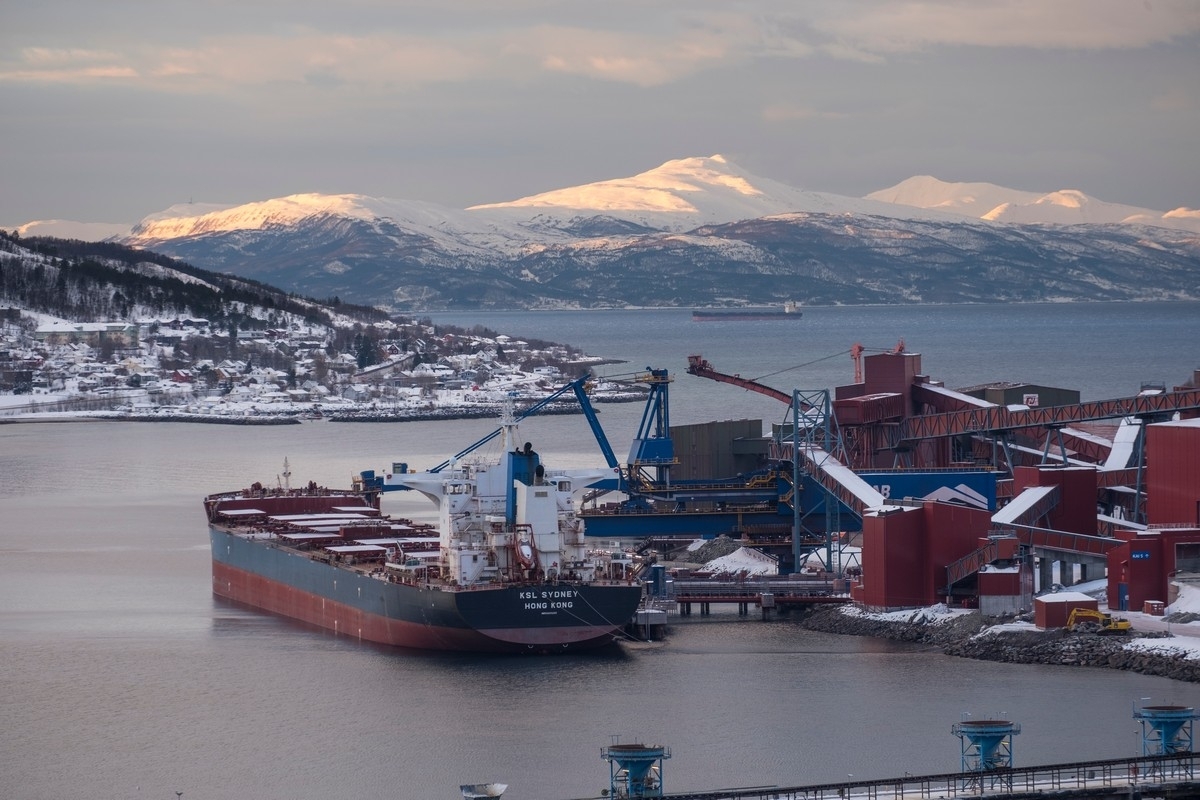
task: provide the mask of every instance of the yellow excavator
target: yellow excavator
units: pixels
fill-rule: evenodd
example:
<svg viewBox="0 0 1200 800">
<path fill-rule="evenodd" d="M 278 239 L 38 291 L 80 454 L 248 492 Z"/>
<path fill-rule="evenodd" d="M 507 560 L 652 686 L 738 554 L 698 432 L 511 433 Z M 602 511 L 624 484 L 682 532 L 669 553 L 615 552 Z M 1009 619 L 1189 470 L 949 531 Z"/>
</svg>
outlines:
<svg viewBox="0 0 1200 800">
<path fill-rule="evenodd" d="M 1126 635 L 1130 633 L 1132 626 L 1129 620 L 1121 618 L 1115 618 L 1111 615 L 1089 608 L 1078 607 L 1072 609 L 1067 621 L 1067 629 L 1073 632 L 1094 633 L 1102 635 Z"/>
</svg>

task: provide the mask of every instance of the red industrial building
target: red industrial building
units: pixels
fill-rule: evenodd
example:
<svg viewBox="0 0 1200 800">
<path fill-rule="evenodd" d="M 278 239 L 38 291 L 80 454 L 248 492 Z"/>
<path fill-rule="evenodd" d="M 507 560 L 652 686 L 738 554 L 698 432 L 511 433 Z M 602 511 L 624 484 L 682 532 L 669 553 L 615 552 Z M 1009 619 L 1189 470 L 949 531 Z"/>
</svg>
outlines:
<svg viewBox="0 0 1200 800">
<path fill-rule="evenodd" d="M 1109 605 L 1140 610 L 1145 601 L 1167 601 L 1167 586 L 1176 572 L 1200 572 L 1200 406 L 1200 370 L 1183 388 L 1145 390 L 1132 397 L 1080 403 L 1077 391 L 1024 384 L 997 384 L 956 392 L 922 374 L 920 354 L 906 351 L 903 341 L 890 351 L 869 354 L 859 344 L 850 349 L 855 365 L 855 383 L 835 388 L 830 405 L 839 435 L 839 471 L 830 468 L 829 443 L 805 443 L 806 473 L 862 520 L 862 577 L 852 588 L 853 600 L 874 610 L 918 607 L 941 602 L 977 602 L 986 614 L 1031 610 L 1035 563 L 1041 590 L 1107 574 Z M 890 498 L 854 477 L 856 472 L 904 471 L 908 468 L 929 471 L 994 470 L 996 510 L 986 511 L 953 501 Z M 691 356 L 688 372 L 792 402 L 793 396 L 737 376 L 720 373 L 699 356 Z M 1107 436 L 1087 426 L 1108 426 Z M 784 446 L 777 457 L 791 457 Z"/>
<path fill-rule="evenodd" d="M 1118 534 L 1124 541 L 1108 553 L 1108 596 L 1113 609 L 1142 611 L 1148 603 L 1169 603 L 1173 599 L 1169 596 L 1171 579 L 1180 573 L 1200 573 L 1200 418 L 1148 425 L 1146 431 L 1146 510 L 1148 525 L 1146 530 Z"/>
<path fill-rule="evenodd" d="M 1027 488 L 1053 486 L 1058 488 L 1056 505 L 1047 512 L 1039 526 L 1050 529 L 1096 536 L 1097 528 L 1096 498 L 1097 494 L 1097 471 L 1095 467 L 1055 466 L 1042 467 L 1018 466 L 1013 469 L 1013 493 L 1015 497 Z"/>
<path fill-rule="evenodd" d="M 1200 418 L 1148 425 L 1146 432 L 1146 447 L 1147 453 L 1146 480 L 1148 497 L 1146 507 L 1148 523 L 1152 525 L 1200 524 Z"/>
<path fill-rule="evenodd" d="M 989 562 L 978 569 L 977 592 L 979 610 L 985 616 L 997 616 L 1014 615 L 1028 610 L 1033 598 L 1033 571 L 1021 561 L 1020 540 L 1014 536 L 989 538 L 994 547 L 994 552 L 989 554 Z"/>
<path fill-rule="evenodd" d="M 1066 591 L 1047 594 L 1035 599 L 1034 604 L 1035 625 L 1040 628 L 1066 627 L 1070 614 L 1074 609 L 1079 608 L 1098 610 L 1098 601 L 1084 593 Z"/>
<path fill-rule="evenodd" d="M 978 434 L 999 433 L 1005 464 L 1011 476 L 1001 493 L 1012 506 L 1008 515 L 937 503 L 888 505 L 863 510 L 863 577 L 852 593 L 857 603 L 877 609 L 923 606 L 948 599 L 965 562 L 974 573 L 969 583 L 984 613 L 1012 613 L 1030 608 L 1034 562 L 1010 552 L 1014 540 L 1038 558 L 1043 591 L 1049 587 L 1054 564 L 1065 585 L 1107 567 L 1111 607 L 1141 610 L 1147 601 L 1169 602 L 1167 586 L 1178 572 L 1200 572 L 1200 419 L 1146 424 L 1177 407 L 1179 416 L 1196 415 L 1200 394 L 1189 388 L 1114 401 L 1046 407 L 1001 406 L 949 390 L 920 374 L 920 355 L 899 350 L 865 357 L 867 378 L 852 386 L 838 388 L 834 408 L 847 440 L 847 453 L 856 468 L 918 464 L 935 467 L 962 465 L 963 452 L 979 451 Z M 1128 411 L 1145 425 L 1142 454 L 1132 452 L 1128 465 L 1103 463 L 1113 448 L 1101 446 L 1071 425 Z M 1118 517 L 1100 517 L 1097 498 L 1123 485 L 1129 509 L 1117 509 Z M 1144 512 L 1145 525 L 1125 521 L 1124 511 Z M 1069 608 L 1062 614 L 1040 612 L 1055 624 L 1064 624 Z M 1038 387 L 1037 396 L 1053 396 L 1056 391 Z M 964 446 L 965 438 L 976 438 L 974 448 Z"/>
<path fill-rule="evenodd" d="M 990 514 L 983 510 L 936 502 L 926 502 L 917 506 L 893 505 L 867 511 L 863 517 L 863 581 L 854 588 L 854 600 L 872 608 L 916 607 L 930 605 L 945 599 L 946 566 L 978 550 L 990 527 Z"/>
</svg>

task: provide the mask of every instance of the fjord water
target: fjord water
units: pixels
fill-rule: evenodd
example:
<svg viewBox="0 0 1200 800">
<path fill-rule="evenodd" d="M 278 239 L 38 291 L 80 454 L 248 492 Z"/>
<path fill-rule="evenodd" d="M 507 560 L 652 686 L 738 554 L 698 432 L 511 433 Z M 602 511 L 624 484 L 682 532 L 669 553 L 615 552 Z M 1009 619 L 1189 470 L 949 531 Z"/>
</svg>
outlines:
<svg viewBox="0 0 1200 800">
<path fill-rule="evenodd" d="M 1022 724 L 1014 755 L 1018 765 L 1132 755 L 1139 741 L 1129 705 L 1137 700 L 1200 704 L 1200 687 L 1125 672 L 996 664 L 948 658 L 921 647 L 806 632 L 788 619 L 763 624 L 727 613 L 679 622 L 666 640 L 580 656 L 500 658 L 406 652 L 369 646 L 220 603 L 211 596 L 207 535 L 199 498 L 206 493 L 275 479 L 288 457 L 296 480 L 345 485 L 353 472 L 402 460 L 425 469 L 491 430 L 489 421 L 388 424 L 313 423 L 281 427 L 104 423 L 0 425 L 0 794 L 5 797 L 236 798 L 456 798 L 459 783 L 505 781 L 514 800 L 597 797 L 609 778 L 599 752 L 616 736 L 671 746 L 665 774 L 667 791 L 825 781 L 956 770 L 960 746 L 948 729 L 965 715 L 1003 715 Z M 687 354 L 700 352 L 718 368 L 783 388 L 823 388 L 851 382 L 850 343 L 885 349 L 903 337 L 909 350 L 923 353 L 924 371 L 954 388 L 994 380 L 1017 380 L 1080 389 L 1085 400 L 1130 395 L 1144 382 L 1182 383 L 1200 364 L 1200 303 L 1127 305 L 806 309 L 803 321 L 692 323 L 686 311 L 649 311 L 435 314 L 435 320 L 570 343 L 628 363 L 602 367 L 606 375 L 664 366 L 673 372 L 671 423 L 750 417 L 779 421 L 783 408 L 766 398 L 683 374 Z M 520 430 L 552 467 L 599 464 L 599 451 L 580 416 L 528 420 Z M 625 452 L 643 408 L 633 405 L 601 405 L 601 421 L 619 456 Z M 428 506 L 403 494 L 386 499 L 392 513 L 429 518 Z"/>
</svg>

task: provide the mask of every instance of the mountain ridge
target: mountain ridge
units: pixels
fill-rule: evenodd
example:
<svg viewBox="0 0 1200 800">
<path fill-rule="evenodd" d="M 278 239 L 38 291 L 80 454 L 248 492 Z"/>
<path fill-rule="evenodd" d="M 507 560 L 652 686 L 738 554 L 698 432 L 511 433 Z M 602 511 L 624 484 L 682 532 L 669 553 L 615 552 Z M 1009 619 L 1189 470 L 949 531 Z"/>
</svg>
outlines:
<svg viewBox="0 0 1200 800">
<path fill-rule="evenodd" d="M 243 225 L 229 224 L 221 230 L 252 229 L 273 222 L 290 222 L 323 212 L 366 218 L 398 218 L 435 225 L 450 219 L 460 227 L 473 228 L 479 221 L 470 221 L 472 212 L 492 212 L 483 224 L 502 225 L 515 220 L 527 225 L 544 218 L 612 216 L 649 227 L 680 230 L 710 224 L 798 211 L 833 213 L 873 213 L 901 218 L 928 218 L 931 213 L 1015 222 L 1030 224 L 1120 223 L 1149 224 L 1200 231 L 1200 210 L 1182 206 L 1165 212 L 1098 200 L 1071 188 L 1042 192 L 1012 189 L 986 182 L 948 182 L 926 175 L 915 176 L 859 198 L 801 189 L 753 175 L 719 155 L 676 159 L 636 175 L 552 190 L 521 198 L 454 209 L 427 202 L 352 194 L 305 193 L 241 204 L 186 203 L 144 217 L 119 238 L 175 238 L 186 234 L 184 221 L 199 218 L 243 220 Z M 48 220 L 30 222 L 16 228 L 20 235 L 53 235 L 71 239 L 65 226 L 79 226 L 95 235 L 115 236 L 121 225 Z M 1074 206 L 1121 210 L 1099 219 L 1063 219 L 1056 196 L 1082 198 Z M 694 199 L 707 192 L 710 202 L 706 209 L 697 208 Z M 646 223 L 636 215 L 657 214 L 661 217 Z M 1051 214 L 1038 217 L 1030 210 L 1049 209 Z M 1022 213 L 997 211 L 1004 204 Z M 719 190 L 727 193 L 722 202 L 715 202 Z M 740 194 L 740 203 L 728 199 Z M 257 215 L 258 225 L 248 224 Z M 200 232 L 194 222 L 192 234 Z"/>
<path fill-rule="evenodd" d="M 967 302 L 1173 299 L 1200 299 L 1200 216 L 1180 208 L 1168 227 L 1146 223 L 1158 212 L 1096 201 L 1072 189 L 1042 195 L 986 184 L 952 184 L 921 175 L 868 198 L 847 198 L 799 189 L 750 174 L 720 156 L 671 161 L 641 174 L 461 210 L 363 195 L 305 194 L 225 208 L 185 206 L 147 218 L 122 242 L 168 254 L 208 269 L 242 275 L 308 295 L 331 296 L 401 312 L 454 308 L 538 308 L 763 304 L 793 299 L 808 303 Z M 1002 218 L 1037 219 L 1040 212 L 1055 222 L 1009 222 Z"/>
</svg>

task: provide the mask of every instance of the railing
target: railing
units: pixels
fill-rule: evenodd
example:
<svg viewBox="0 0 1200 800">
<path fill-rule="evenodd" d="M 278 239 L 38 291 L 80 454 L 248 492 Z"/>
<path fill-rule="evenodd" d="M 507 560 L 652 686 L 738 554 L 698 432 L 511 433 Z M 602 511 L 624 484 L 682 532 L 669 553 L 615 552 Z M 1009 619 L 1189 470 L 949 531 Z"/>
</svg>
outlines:
<svg viewBox="0 0 1200 800">
<path fill-rule="evenodd" d="M 1107 796 L 1117 794 L 1111 790 L 1122 787 L 1152 789 L 1154 797 L 1175 798 L 1196 797 L 1200 789 L 1194 779 L 1197 754 L 1183 753 L 1169 755 L 1067 763 L 976 772 L 964 772 L 858 781 L 850 781 L 793 787 L 765 786 L 661 795 L 664 800 L 831 800 L 903 798 L 997 797 L 1054 793 L 1058 797 L 1089 797 L 1098 791 Z"/>
<path fill-rule="evenodd" d="M 1018 524 L 1011 525 L 1023 545 L 1038 549 L 1099 556 L 1103 556 L 1111 549 L 1123 543 L 1122 540 L 1084 534 L 1053 530 Z"/>
<path fill-rule="evenodd" d="M 907 418 L 898 428 L 897 442 L 951 436 L 971 432 L 995 433 L 1026 428 L 1068 424 L 1082 421 L 1132 416 L 1142 417 L 1200 408 L 1200 390 L 1190 389 L 1175 392 L 1061 406 L 1014 410 L 1001 406 L 969 409 Z"/>
<path fill-rule="evenodd" d="M 760 604 L 764 595 L 770 596 L 776 605 L 787 605 L 830 602 L 848 602 L 849 598 L 845 591 L 846 584 L 823 580 L 811 581 L 764 581 L 751 582 L 729 581 L 685 581 L 675 580 L 672 585 L 672 593 L 667 599 L 682 603 L 717 603 Z"/>
<path fill-rule="evenodd" d="M 946 567 L 947 579 L 947 587 L 952 588 L 956 583 L 970 575 L 976 573 L 984 566 L 995 560 L 998 556 L 998 546 L 996 542 L 992 541 L 982 547 Z"/>
</svg>

